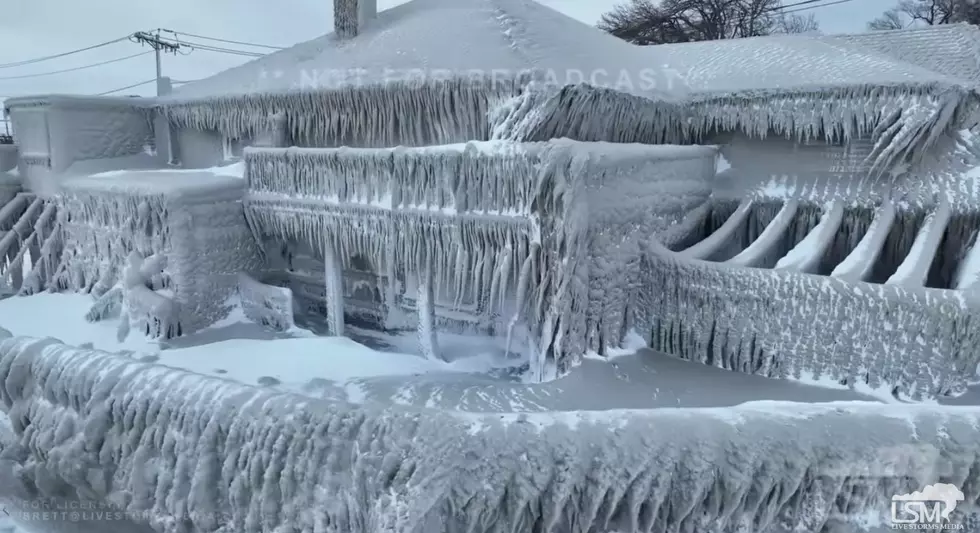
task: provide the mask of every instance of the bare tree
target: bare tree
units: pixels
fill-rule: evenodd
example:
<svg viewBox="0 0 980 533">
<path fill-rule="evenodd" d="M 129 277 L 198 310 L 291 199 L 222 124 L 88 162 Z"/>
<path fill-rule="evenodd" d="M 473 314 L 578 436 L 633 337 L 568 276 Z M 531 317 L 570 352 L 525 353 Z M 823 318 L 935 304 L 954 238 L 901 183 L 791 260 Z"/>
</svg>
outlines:
<svg viewBox="0 0 980 533">
<path fill-rule="evenodd" d="M 816 31 L 818 27 L 816 20 L 812 15 L 805 17 L 781 13 L 783 0 L 632 0 L 628 3 L 617 5 L 599 21 L 599 28 L 630 42 L 642 45 L 710 40 L 765 35 L 777 33 L 798 33 Z"/>
<path fill-rule="evenodd" d="M 980 23 L 980 4 L 973 0 L 900 0 L 896 7 L 888 10 L 868 24 L 868 28 L 872 30 L 888 30 L 905 28 L 916 24 L 937 25 L 964 22 L 975 24 Z"/>
</svg>

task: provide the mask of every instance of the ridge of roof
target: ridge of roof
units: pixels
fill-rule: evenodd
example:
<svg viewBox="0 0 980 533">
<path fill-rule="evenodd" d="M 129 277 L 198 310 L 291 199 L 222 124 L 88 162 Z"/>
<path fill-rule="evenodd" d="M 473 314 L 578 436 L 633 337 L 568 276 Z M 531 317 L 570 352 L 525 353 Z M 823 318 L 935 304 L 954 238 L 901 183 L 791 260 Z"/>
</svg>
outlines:
<svg viewBox="0 0 980 533">
<path fill-rule="evenodd" d="M 354 38 L 338 39 L 332 32 L 224 71 L 203 80 L 186 84 L 160 101 L 164 103 L 231 97 L 238 95 L 271 95 L 321 91 L 352 86 L 368 86 L 402 81 L 437 80 L 460 76 L 491 75 L 502 78 L 538 70 L 548 71 L 561 82 L 567 79 L 573 84 L 581 81 L 613 84 L 622 73 L 627 73 L 636 89 L 631 93 L 665 95 L 670 92 L 662 82 L 658 87 L 639 87 L 646 81 L 657 76 L 647 57 L 637 47 L 532 0 L 412 0 L 380 13 Z"/>
</svg>

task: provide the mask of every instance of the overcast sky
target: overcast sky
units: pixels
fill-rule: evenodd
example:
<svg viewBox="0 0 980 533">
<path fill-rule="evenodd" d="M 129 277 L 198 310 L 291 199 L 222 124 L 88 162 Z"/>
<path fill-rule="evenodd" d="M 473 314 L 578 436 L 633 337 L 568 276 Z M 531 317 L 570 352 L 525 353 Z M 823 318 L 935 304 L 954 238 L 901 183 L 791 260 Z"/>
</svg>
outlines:
<svg viewBox="0 0 980 533">
<path fill-rule="evenodd" d="M 13 67 L 4 65 L 81 48 L 136 32 L 161 27 L 180 32 L 276 46 L 286 46 L 316 37 L 332 30 L 332 0 L 286 0 L 279 2 L 264 0 L 167 0 L 163 2 L 136 0 L 91 0 L 84 2 L 61 0 L 3 0 L 3 10 L 0 14 L 0 97 L 50 93 L 96 94 L 154 78 L 155 70 L 152 54 L 94 68 L 46 76 L 15 79 L 10 78 L 72 68 L 135 54 L 147 49 L 128 41 L 53 60 Z M 815 14 L 824 33 L 862 32 L 866 23 L 898 0 L 849 0 L 838 4 L 801 12 Z M 187 56 L 164 56 L 164 74 L 176 80 L 196 80 L 249 60 L 245 57 L 207 51 L 194 51 Z M 543 3 L 590 24 L 594 23 L 616 0 L 538 0 Z M 119 94 L 152 94 L 153 84 L 148 84 Z M 222 44 L 188 37 L 186 39 L 218 46 L 242 49 L 240 45 Z M 381 10 L 399 4 L 404 0 L 378 0 Z"/>
</svg>

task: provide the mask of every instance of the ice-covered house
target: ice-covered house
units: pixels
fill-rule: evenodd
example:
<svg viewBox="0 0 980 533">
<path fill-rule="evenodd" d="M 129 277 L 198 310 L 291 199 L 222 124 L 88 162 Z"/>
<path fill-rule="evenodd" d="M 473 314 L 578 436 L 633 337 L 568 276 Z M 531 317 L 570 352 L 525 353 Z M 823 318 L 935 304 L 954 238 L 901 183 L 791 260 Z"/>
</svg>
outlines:
<svg viewBox="0 0 980 533">
<path fill-rule="evenodd" d="M 245 154 L 244 218 L 260 244 L 265 267 L 252 268 L 243 245 L 221 253 L 245 262 L 240 269 L 292 289 L 302 315 L 318 315 L 329 331 L 342 333 L 345 318 L 393 329 L 418 328 L 425 351 L 437 352 L 436 328 L 491 334 L 538 355 L 539 373 L 570 362 L 560 355 L 616 345 L 631 325 L 639 263 L 638 238 L 660 231 L 707 198 L 716 155 L 712 148 L 651 146 L 676 137 L 682 118 L 670 74 L 650 64 L 644 51 L 534 2 L 523 0 L 417 0 L 378 14 L 371 2 L 336 2 L 335 32 L 188 85 L 158 101 L 143 124 L 155 150 L 143 157 L 178 161 L 184 169 L 207 168 Z M 69 288 L 108 290 L 123 273 L 132 244 L 121 235 L 138 226 L 147 235 L 139 253 L 175 256 L 177 244 L 191 242 L 188 258 L 203 249 L 222 249 L 187 232 L 196 225 L 165 220 L 189 209 L 177 204 L 204 196 L 156 181 L 190 184 L 204 178 L 169 170 L 152 174 L 52 178 L 65 212 Z M 195 282 L 187 275 L 169 279 L 185 317 L 160 321 L 187 330 L 203 322 L 192 286 L 226 287 L 210 278 Z M 19 101 L 11 111 L 19 131 L 31 129 Z M 233 206 L 233 179 L 212 185 Z M 111 196 L 111 215 L 98 207 Z M 241 236 L 241 227 L 229 226 L 227 231 Z"/>
</svg>

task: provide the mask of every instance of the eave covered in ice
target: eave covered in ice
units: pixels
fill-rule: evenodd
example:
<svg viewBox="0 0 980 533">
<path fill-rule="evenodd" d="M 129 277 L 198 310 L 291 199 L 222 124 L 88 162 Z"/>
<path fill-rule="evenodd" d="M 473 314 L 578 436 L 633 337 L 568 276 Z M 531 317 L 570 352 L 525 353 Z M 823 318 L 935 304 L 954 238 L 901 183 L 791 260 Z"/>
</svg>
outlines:
<svg viewBox="0 0 980 533">
<path fill-rule="evenodd" d="M 632 115 L 638 102 L 666 115 L 676 114 L 675 107 L 663 101 L 670 96 L 670 80 L 648 60 L 650 53 L 530 0 L 414 0 L 378 14 L 356 37 L 342 39 L 331 33 L 182 87 L 160 101 L 172 122 L 181 127 L 220 131 L 227 136 L 245 138 L 268 126 L 268 116 L 283 113 L 295 144 L 303 146 L 383 146 L 442 144 L 491 138 L 493 108 L 521 94 L 532 83 L 554 89 L 589 86 L 616 90 L 591 93 L 607 101 L 621 99 L 606 106 L 605 115 L 616 115 L 614 106 L 627 107 Z M 578 104 L 561 110 L 591 116 L 589 103 L 580 99 Z M 505 131 L 497 137 L 511 138 Z"/>
<path fill-rule="evenodd" d="M 974 84 L 842 42 L 835 45 L 811 36 L 771 36 L 763 37 L 655 46 L 651 48 L 651 59 L 679 74 L 689 92 L 690 114 L 687 135 L 694 138 L 722 132 L 740 131 L 759 138 L 774 134 L 802 140 L 821 138 L 833 143 L 846 142 L 856 138 L 869 137 L 876 142 L 868 161 L 872 171 L 884 172 L 897 162 L 916 158 L 945 132 L 977 123 L 978 95 Z"/>
</svg>

